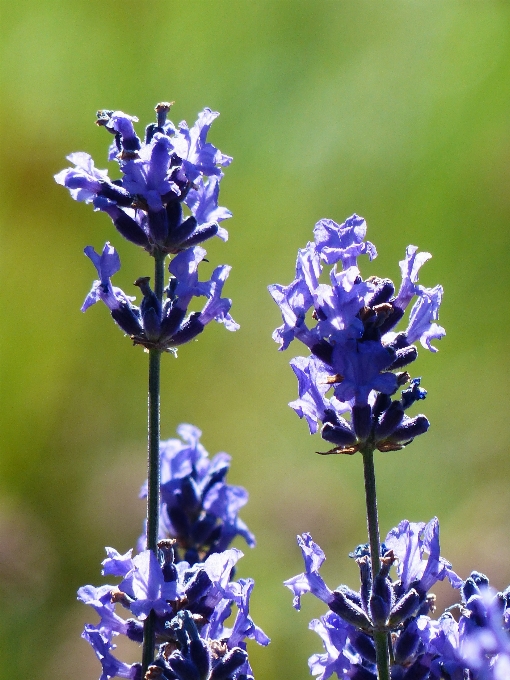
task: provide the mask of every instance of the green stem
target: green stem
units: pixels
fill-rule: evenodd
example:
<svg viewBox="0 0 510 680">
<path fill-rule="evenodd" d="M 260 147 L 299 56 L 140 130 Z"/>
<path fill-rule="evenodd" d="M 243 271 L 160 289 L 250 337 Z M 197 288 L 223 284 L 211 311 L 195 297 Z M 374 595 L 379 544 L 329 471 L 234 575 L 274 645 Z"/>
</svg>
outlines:
<svg viewBox="0 0 510 680">
<path fill-rule="evenodd" d="M 160 377 L 161 351 L 157 349 L 149 349 L 148 414 L 148 481 L 147 504 L 147 549 L 152 550 L 157 556 L 157 550 L 159 523 L 160 493 L 160 465 L 159 456 L 160 434 Z M 142 659 L 143 675 L 154 659 L 155 639 L 155 615 L 152 610 L 144 623 L 144 634 Z M 162 301 L 164 282 L 164 264 L 165 256 L 160 253 L 155 253 L 155 280 L 154 291 L 160 302 Z"/>
<path fill-rule="evenodd" d="M 158 540 L 159 514 L 159 498 L 160 476 L 159 453 L 160 431 L 160 373 L 161 351 L 157 349 L 150 349 L 149 354 L 149 378 L 148 401 L 148 483 L 147 506 L 147 548 L 156 552 Z"/>
<path fill-rule="evenodd" d="M 155 271 L 154 292 L 160 302 L 162 302 L 164 285 L 165 267 L 165 261 L 166 255 L 157 251 L 154 256 L 155 258 Z"/>
<path fill-rule="evenodd" d="M 374 461 L 374 451 L 370 447 L 361 451 L 363 456 L 365 489 L 367 520 L 372 572 L 372 579 L 380 572 L 380 544 L 378 520 L 376 488 Z M 389 661 L 388 638 L 386 631 L 374 631 L 374 640 L 376 651 L 376 658 L 379 680 L 389 680 Z"/>
<path fill-rule="evenodd" d="M 388 652 L 388 634 L 384 631 L 376 631 L 374 634 L 374 640 L 376 652 L 376 660 L 379 680 L 389 680 L 390 676 Z"/>
<path fill-rule="evenodd" d="M 380 546 L 377 505 L 376 486 L 374 463 L 374 453 L 372 449 L 361 450 L 363 456 L 365 491 L 368 531 L 370 550 L 372 574 L 373 578 L 377 575 L 380 570 Z"/>
</svg>

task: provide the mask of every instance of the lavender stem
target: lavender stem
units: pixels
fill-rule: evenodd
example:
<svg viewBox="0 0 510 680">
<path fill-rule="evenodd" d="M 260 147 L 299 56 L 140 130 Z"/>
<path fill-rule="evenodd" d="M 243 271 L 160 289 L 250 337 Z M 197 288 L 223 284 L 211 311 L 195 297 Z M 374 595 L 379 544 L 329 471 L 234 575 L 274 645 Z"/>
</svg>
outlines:
<svg viewBox="0 0 510 680">
<path fill-rule="evenodd" d="M 372 578 L 374 579 L 380 570 L 380 544 L 377 505 L 376 486 L 373 449 L 368 448 L 361 450 L 363 457 L 366 505 L 368 532 L 371 558 Z M 382 631 L 374 631 L 374 640 L 376 651 L 376 658 L 379 680 L 389 680 L 389 666 L 388 637 L 386 632 Z"/>
<path fill-rule="evenodd" d="M 147 548 L 153 551 L 157 555 L 157 550 L 159 523 L 160 489 L 160 463 L 159 459 L 160 437 L 160 377 L 161 349 L 149 349 L 148 418 L 148 482 L 147 505 Z M 154 611 L 151 611 L 144 624 L 144 635 L 142 659 L 143 672 L 144 676 L 148 666 L 154 661 L 155 640 L 155 620 Z M 162 300 L 164 283 L 164 267 L 165 255 L 156 251 L 155 258 L 155 287 L 154 292 L 161 304 Z"/>
</svg>

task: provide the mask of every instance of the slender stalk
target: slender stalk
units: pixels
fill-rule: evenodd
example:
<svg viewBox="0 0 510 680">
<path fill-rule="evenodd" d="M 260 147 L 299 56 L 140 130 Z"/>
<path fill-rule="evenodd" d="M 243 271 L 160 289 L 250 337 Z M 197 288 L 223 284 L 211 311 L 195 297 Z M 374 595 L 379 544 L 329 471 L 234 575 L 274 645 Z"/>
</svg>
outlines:
<svg viewBox="0 0 510 680">
<path fill-rule="evenodd" d="M 160 465 L 159 456 L 160 434 L 160 377 L 161 351 L 157 349 L 149 349 L 148 410 L 148 481 L 147 504 L 147 548 L 157 553 L 159 521 L 160 493 Z M 142 659 L 143 675 L 154 659 L 155 639 L 155 616 L 152 610 L 144 623 L 144 634 Z M 154 291 L 160 302 L 162 301 L 164 282 L 164 255 L 156 252 L 155 259 L 155 278 Z"/>
<path fill-rule="evenodd" d="M 362 450 L 364 469 L 365 493 L 366 501 L 367 521 L 371 560 L 372 575 L 374 579 L 380 570 L 380 545 L 378 519 L 375 475 L 373 449 Z"/>
<path fill-rule="evenodd" d="M 388 651 L 388 634 L 383 631 L 374 632 L 374 640 L 376 652 L 376 658 L 379 680 L 389 680 L 390 677 Z"/>
<path fill-rule="evenodd" d="M 372 579 L 380 572 L 380 544 L 377 505 L 376 486 L 373 449 L 368 448 L 361 451 L 363 457 L 367 521 L 370 550 L 372 574 Z M 374 640 L 376 651 L 376 658 L 379 680 L 389 680 L 389 660 L 388 637 L 386 631 L 374 631 Z"/>
<path fill-rule="evenodd" d="M 165 268 L 164 264 L 165 262 L 166 255 L 158 251 L 154 256 L 155 258 L 155 273 L 154 290 L 155 294 L 160 302 L 162 301 L 163 295 L 164 284 Z"/>
</svg>

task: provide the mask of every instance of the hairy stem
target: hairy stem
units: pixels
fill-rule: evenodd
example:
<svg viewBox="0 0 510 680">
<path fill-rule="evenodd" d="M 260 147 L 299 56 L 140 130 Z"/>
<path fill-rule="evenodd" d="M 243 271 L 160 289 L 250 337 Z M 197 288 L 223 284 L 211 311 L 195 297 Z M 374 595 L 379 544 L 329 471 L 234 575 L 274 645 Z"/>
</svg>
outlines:
<svg viewBox="0 0 510 680">
<path fill-rule="evenodd" d="M 157 349 L 150 349 L 149 355 L 148 404 L 148 481 L 147 504 L 147 548 L 157 553 L 159 521 L 160 491 L 160 465 L 159 456 L 160 434 L 160 377 L 161 351 Z M 155 613 L 151 611 L 144 624 L 144 636 L 142 658 L 143 674 L 154 660 L 155 638 Z M 160 302 L 162 301 L 164 282 L 164 255 L 156 252 L 155 259 L 155 280 L 154 291 Z"/>
<path fill-rule="evenodd" d="M 363 456 L 366 508 L 371 561 L 372 579 L 380 572 L 380 544 L 377 507 L 376 485 L 374 463 L 374 451 L 370 447 L 361 451 Z M 378 674 L 379 680 L 389 680 L 389 661 L 388 638 L 387 633 L 383 631 L 375 631 L 374 636 Z"/>
</svg>

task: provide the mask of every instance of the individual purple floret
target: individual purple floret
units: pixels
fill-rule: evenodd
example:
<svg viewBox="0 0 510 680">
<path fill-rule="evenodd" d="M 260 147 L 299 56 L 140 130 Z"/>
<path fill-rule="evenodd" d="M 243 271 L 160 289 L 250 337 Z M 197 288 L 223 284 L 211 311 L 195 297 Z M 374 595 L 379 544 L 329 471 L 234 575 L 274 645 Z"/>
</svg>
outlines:
<svg viewBox="0 0 510 680">
<path fill-rule="evenodd" d="M 232 213 L 218 205 L 219 182 L 223 176 L 221 168 L 229 165 L 232 159 L 223 154 L 206 139 L 211 124 L 219 114 L 207 108 L 200 113 L 196 122 L 190 129 L 183 120 L 177 128 L 167 117 L 171 104 L 162 102 L 156 106 L 157 122 L 148 126 L 143 143 L 137 136 L 133 124 L 138 119 L 118 111 L 99 111 L 97 124 L 103 126 L 115 137 L 108 158 L 118 162 L 122 175 L 121 179 L 111 181 L 106 170 L 98 170 L 88 154 L 81 152 L 71 154 L 68 158 L 74 166 L 55 175 L 56 182 L 67 187 L 75 200 L 93 203 L 95 209 L 107 213 L 122 236 L 151 253 L 176 253 L 199 244 L 215 235 L 226 241 L 228 234 L 218 223 L 230 217 Z"/>
<path fill-rule="evenodd" d="M 181 439 L 169 439 L 160 443 L 161 478 L 161 504 L 159 534 L 160 539 L 174 539 L 174 559 L 176 563 L 184 560 L 192 565 L 205 560 L 214 553 L 220 553 L 227 549 L 236 536 L 241 536 L 251 548 L 255 545 L 255 537 L 237 514 L 248 500 L 248 493 L 244 488 L 227 484 L 225 480 L 232 459 L 227 453 L 218 453 L 211 460 L 200 441 L 201 431 L 192 425 L 182 424 L 176 429 Z M 139 545 L 145 549 L 145 534 L 140 539 Z M 146 497 L 147 489 L 145 484 L 141 492 L 141 498 Z"/>
<path fill-rule="evenodd" d="M 112 285 L 110 279 L 120 268 L 120 260 L 116 250 L 107 242 L 100 256 L 90 245 L 84 251 L 96 268 L 99 279 L 95 281 L 82 306 L 82 312 L 101 299 L 105 303 L 116 323 L 134 342 L 149 349 L 156 348 L 165 351 L 174 351 L 175 347 L 188 342 L 198 336 L 213 319 L 222 324 L 231 332 L 239 328 L 230 315 L 231 299 L 221 297 L 223 286 L 231 268 L 226 265 L 219 266 L 213 272 L 210 280 L 202 283 L 198 279 L 198 266 L 207 252 L 198 246 L 178 254 L 169 265 L 170 277 L 169 284 L 165 290 L 166 298 L 161 306 L 150 287 L 150 277 L 140 277 L 135 283 L 141 290 L 143 297 L 139 308 L 132 303 L 135 298 L 124 295 L 122 290 Z M 207 300 L 201 312 L 187 313 L 192 298 L 204 296 Z"/>
<path fill-rule="evenodd" d="M 269 638 L 254 623 L 249 613 L 249 600 L 253 587 L 252 579 L 231 582 L 232 571 L 242 554 L 237 548 L 211 554 L 204 562 L 191 565 L 187 561 L 175 562 L 174 541 L 164 540 L 158 543 L 158 557 L 151 551 L 143 551 L 131 558 L 131 554 L 121 555 L 111 548 L 107 549 L 108 558 L 104 563 L 104 573 L 114 574 L 123 578 L 118 586 L 84 587 L 78 591 L 78 598 L 95 609 L 100 618 L 98 625 L 86 625 L 83 636 L 91 645 L 102 665 L 101 680 L 117 677 L 141 680 L 141 664 L 128 665 L 115 658 L 110 651 L 115 648 L 111 641 L 120 634 L 139 644 L 143 638 L 143 623 L 151 611 L 155 612 L 156 641 L 160 649 L 146 677 L 168 680 L 245 680 L 252 675 L 246 650 L 246 639 L 252 639 L 262 645 L 269 644 Z M 118 604 L 133 614 L 128 620 L 119 616 L 115 611 Z M 236 613 L 231 629 L 224 625 L 235 606 Z"/>
<path fill-rule="evenodd" d="M 398 561 L 396 572 L 400 583 L 397 589 L 397 596 L 401 595 L 413 588 L 423 597 L 437 581 L 447 578 L 455 589 L 462 587 L 462 581 L 452 569 L 450 563 L 440 556 L 439 531 L 439 523 L 437 517 L 426 523 L 415 523 L 404 520 L 388 533 L 385 542 L 386 550 L 392 550 Z"/>
<path fill-rule="evenodd" d="M 417 358 L 416 340 L 429 350 L 437 351 L 431 343 L 446 333 L 436 322 L 442 295 L 442 287 L 427 288 L 418 284 L 418 272 L 423 263 L 431 257 L 429 253 L 418 253 L 416 246 L 409 246 L 401 263 L 402 281 L 398 294 L 392 281 L 372 276 L 364 281 L 357 266 L 357 257 L 365 253 L 373 260 L 377 254 L 374 245 L 365 240 L 366 224 L 362 217 L 354 215 L 340 225 L 330 220 L 320 220 L 314 228 L 314 241 L 298 252 L 295 280 L 288 286 L 272 285 L 268 289 L 281 310 L 284 323 L 273 334 L 274 340 L 285 350 L 294 339 L 300 340 L 311 352 L 310 356 L 294 358 L 290 363 L 298 378 L 299 398 L 290 404 L 299 416 L 307 420 L 311 433 L 316 432 L 321 424 L 321 437 L 335 447 L 326 453 L 354 453 L 360 449 L 388 451 L 399 450 L 428 429 L 429 423 L 425 415 L 409 416 L 404 412 L 415 402 L 426 397 L 426 391 L 419 387 L 420 380 L 401 370 Z M 407 329 L 399 331 L 394 330 L 414 297 L 416 301 L 410 311 Z M 330 273 L 330 285 L 320 282 L 324 264 L 333 265 Z M 409 384 L 398 398 L 392 398 L 398 390 Z"/>
<path fill-rule="evenodd" d="M 110 650 L 115 649 L 115 645 L 112 644 L 112 632 L 107 629 L 100 629 L 94 626 L 86 625 L 82 634 L 82 638 L 89 642 L 102 666 L 102 673 L 99 680 L 108 680 L 115 677 L 127 678 L 131 680 L 142 680 L 142 668 L 140 663 L 130 664 L 132 665 L 121 662 L 112 655 Z"/>
</svg>

